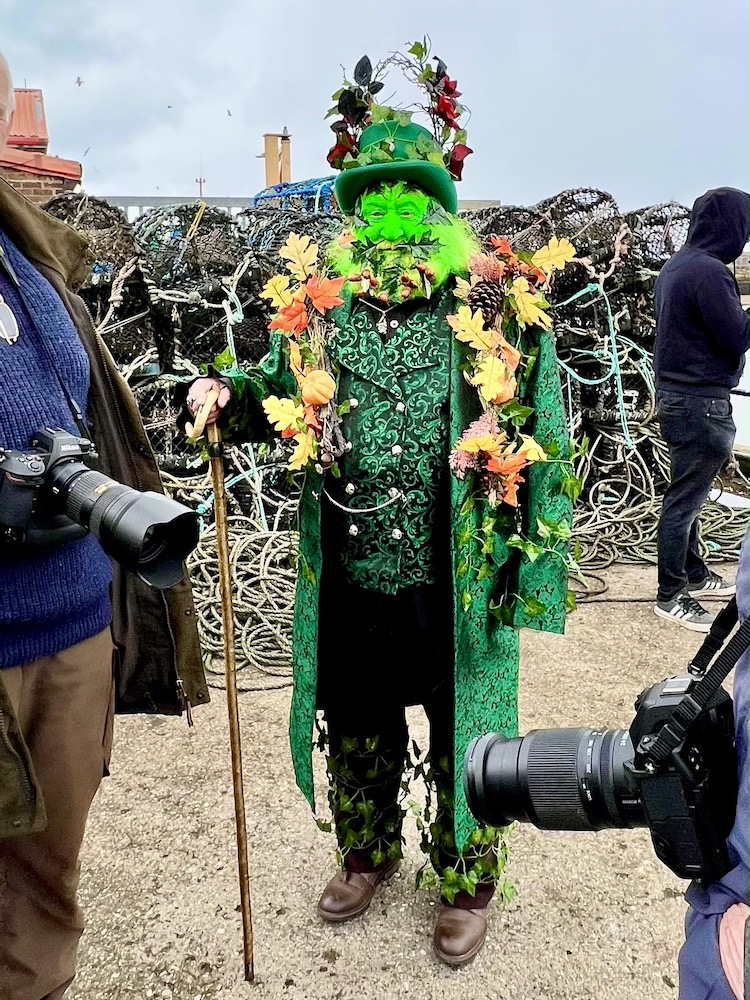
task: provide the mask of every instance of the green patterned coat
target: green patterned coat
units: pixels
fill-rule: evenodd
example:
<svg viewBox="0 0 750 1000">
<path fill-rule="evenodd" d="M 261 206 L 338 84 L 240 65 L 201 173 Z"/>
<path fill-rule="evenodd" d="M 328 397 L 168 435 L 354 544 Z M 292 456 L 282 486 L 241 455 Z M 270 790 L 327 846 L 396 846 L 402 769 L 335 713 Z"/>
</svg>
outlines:
<svg viewBox="0 0 750 1000">
<path fill-rule="evenodd" d="M 468 811 L 462 784 L 463 760 L 472 738 L 490 731 L 516 736 L 519 650 L 518 627 L 562 633 L 564 628 L 567 573 L 561 560 L 545 553 L 533 561 L 506 546 L 503 537 L 496 533 L 493 568 L 481 578 L 462 569 L 468 548 L 481 533 L 489 505 L 481 498 L 470 504 L 471 482 L 450 476 L 451 544 L 454 586 L 455 697 L 455 838 L 460 849 L 476 824 Z M 294 684 L 290 724 L 290 739 L 297 784 L 315 809 L 312 761 L 313 735 L 316 707 L 319 591 L 322 563 L 321 530 L 321 498 L 326 474 L 310 470 L 305 476 L 299 508 L 300 555 L 293 640 Z M 524 332 L 521 349 L 537 356 L 523 402 L 536 408 L 530 432 L 543 447 L 553 443 L 561 459 L 568 455 L 568 439 L 553 334 L 536 328 Z M 259 365 L 242 372 L 224 373 L 233 380 L 235 395 L 231 431 L 235 439 L 266 439 L 270 430 L 258 403 L 270 394 L 291 395 L 295 390 L 280 336 L 274 336 L 269 354 Z M 524 515 L 526 537 L 537 542 L 537 517 L 571 522 L 571 502 L 560 490 L 565 468 L 554 462 L 530 465 Z M 482 412 L 477 392 L 464 378 L 465 348 L 452 335 L 446 339 L 450 349 L 449 434 L 445 463 L 453 444 Z M 347 351 L 338 360 L 356 369 L 358 377 L 382 383 L 362 345 L 352 335 L 352 301 L 336 310 L 335 321 Z M 514 615 L 514 628 L 501 624 L 490 608 L 502 578 L 512 566 L 513 580 L 509 589 L 520 597 Z M 423 307 L 441 324 L 446 313 L 456 311 L 454 297 L 446 294 L 444 308 Z M 532 597 L 547 609 L 529 617 L 525 605 Z M 337 357 L 336 334 L 330 355 Z"/>
</svg>

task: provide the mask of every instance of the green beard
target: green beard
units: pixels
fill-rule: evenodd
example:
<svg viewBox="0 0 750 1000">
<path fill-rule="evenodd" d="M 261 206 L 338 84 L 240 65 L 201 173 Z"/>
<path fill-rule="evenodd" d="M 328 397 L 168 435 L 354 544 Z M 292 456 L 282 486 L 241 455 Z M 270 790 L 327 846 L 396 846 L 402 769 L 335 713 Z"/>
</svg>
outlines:
<svg viewBox="0 0 750 1000">
<path fill-rule="evenodd" d="M 361 196 L 351 226 L 328 248 L 328 263 L 335 273 L 346 278 L 347 288 L 353 295 L 372 297 L 384 302 L 396 303 L 417 298 L 429 298 L 433 291 L 444 286 L 451 276 L 467 277 L 470 255 L 479 251 L 478 242 L 467 223 L 447 213 L 422 190 L 398 182 L 394 184 L 383 184 Z"/>
</svg>

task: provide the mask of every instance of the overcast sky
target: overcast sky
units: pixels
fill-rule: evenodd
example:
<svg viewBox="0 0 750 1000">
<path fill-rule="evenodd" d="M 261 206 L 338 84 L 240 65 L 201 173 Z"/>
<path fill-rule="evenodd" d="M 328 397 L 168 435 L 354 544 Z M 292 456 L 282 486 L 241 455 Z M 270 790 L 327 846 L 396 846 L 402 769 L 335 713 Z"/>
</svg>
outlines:
<svg viewBox="0 0 750 1000">
<path fill-rule="evenodd" d="M 52 153 L 84 162 L 84 186 L 94 194 L 195 195 L 201 170 L 207 196 L 250 196 L 263 187 L 262 134 L 287 126 L 293 136 L 293 179 L 328 174 L 325 156 L 333 136 L 323 118 L 341 78 L 341 63 L 350 69 L 363 52 L 374 60 L 428 32 L 472 111 L 468 140 L 476 153 L 468 159 L 459 195 L 466 199 L 498 199 L 507 204 L 531 204 L 568 187 L 591 186 L 610 191 L 625 210 L 674 198 L 689 204 L 706 187 L 750 184 L 748 43 L 750 39 L 748 0 L 457 0 L 379 0 L 37 0 L 0 0 L 0 47 L 10 62 L 16 84 L 44 90 Z M 399 96 L 410 99 L 409 87 L 399 86 Z"/>
</svg>

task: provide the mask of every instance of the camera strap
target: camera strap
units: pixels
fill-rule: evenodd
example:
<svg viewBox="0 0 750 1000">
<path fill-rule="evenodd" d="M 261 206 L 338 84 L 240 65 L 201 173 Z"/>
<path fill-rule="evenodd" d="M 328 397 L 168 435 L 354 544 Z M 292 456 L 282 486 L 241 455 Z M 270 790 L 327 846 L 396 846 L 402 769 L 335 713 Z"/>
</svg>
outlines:
<svg viewBox="0 0 750 1000">
<path fill-rule="evenodd" d="M 691 664 L 691 673 L 703 673 L 702 679 L 680 701 L 671 717 L 663 726 L 653 744 L 645 754 L 640 755 L 639 767 L 650 761 L 658 769 L 684 739 L 690 726 L 718 691 L 722 684 L 737 662 L 750 646 L 750 619 L 744 619 L 731 639 L 727 642 L 727 637 L 738 620 L 738 609 L 735 597 L 717 617 L 709 634 Z M 721 650 L 711 666 L 705 671 L 707 665 L 718 650 Z"/>
<path fill-rule="evenodd" d="M 82 411 L 79 405 L 72 395 L 62 379 L 57 365 L 46 339 L 42 332 L 36 310 L 26 296 L 22 285 L 5 252 L 0 241 L 0 263 L 7 276 L 18 292 L 34 324 L 44 353 L 64 395 L 79 434 L 86 439 L 91 439 L 91 433 L 84 420 Z"/>
</svg>

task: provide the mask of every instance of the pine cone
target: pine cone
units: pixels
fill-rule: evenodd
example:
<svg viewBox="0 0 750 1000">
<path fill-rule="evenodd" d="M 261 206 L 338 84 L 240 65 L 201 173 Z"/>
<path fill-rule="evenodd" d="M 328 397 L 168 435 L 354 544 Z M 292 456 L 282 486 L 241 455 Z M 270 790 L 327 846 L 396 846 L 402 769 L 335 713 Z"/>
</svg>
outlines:
<svg viewBox="0 0 750 1000">
<path fill-rule="evenodd" d="M 482 280 L 475 285 L 471 290 L 468 297 L 468 304 L 472 312 L 481 309 L 485 325 L 490 326 L 494 321 L 503 304 L 503 294 L 500 286 L 493 282 Z"/>
</svg>

